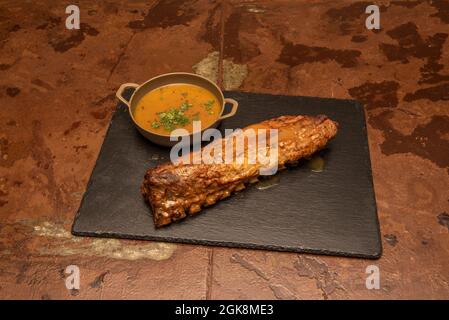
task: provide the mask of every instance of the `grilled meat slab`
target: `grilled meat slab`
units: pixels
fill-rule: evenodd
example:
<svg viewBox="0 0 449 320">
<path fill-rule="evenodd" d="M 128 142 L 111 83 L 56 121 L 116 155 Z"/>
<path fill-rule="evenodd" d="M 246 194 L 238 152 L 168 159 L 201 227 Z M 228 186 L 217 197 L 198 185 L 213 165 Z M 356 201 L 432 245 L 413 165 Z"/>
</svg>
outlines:
<svg viewBox="0 0 449 320">
<path fill-rule="evenodd" d="M 255 163 L 247 160 L 251 152 L 258 152 L 259 144 L 252 145 L 249 141 L 245 141 L 244 153 L 237 153 L 234 146 L 233 151 L 234 162 L 230 164 L 221 163 L 205 164 L 188 164 L 188 160 L 193 160 L 194 154 L 192 153 L 175 163 L 168 162 L 147 170 L 141 189 L 142 194 L 152 208 L 154 223 L 156 227 L 163 226 L 197 213 L 203 208 L 229 196 L 234 192 L 242 190 L 249 183 L 256 182 L 261 168 L 267 164 L 258 158 Z M 278 160 L 277 165 L 279 170 L 284 169 L 286 164 L 294 164 L 301 158 L 310 156 L 317 151 L 325 147 L 329 140 L 336 136 L 338 124 L 321 114 L 320 116 L 283 116 L 251 125 L 243 129 L 243 134 L 249 129 L 277 129 L 277 150 Z M 225 143 L 231 139 L 237 138 L 229 136 L 210 143 L 217 145 L 222 152 L 212 151 L 211 155 L 215 157 L 225 157 Z M 272 141 L 268 135 L 267 142 Z M 275 151 L 268 148 L 266 152 Z"/>
</svg>

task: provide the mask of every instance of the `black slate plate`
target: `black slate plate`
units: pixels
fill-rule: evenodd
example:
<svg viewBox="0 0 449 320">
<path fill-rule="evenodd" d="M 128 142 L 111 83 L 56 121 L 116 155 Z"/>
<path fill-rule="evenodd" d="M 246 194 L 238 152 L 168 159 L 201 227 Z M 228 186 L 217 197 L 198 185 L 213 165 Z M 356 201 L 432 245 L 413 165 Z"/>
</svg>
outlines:
<svg viewBox="0 0 449 320">
<path fill-rule="evenodd" d="M 363 107 L 355 101 L 317 98 L 228 92 L 224 95 L 239 100 L 239 109 L 235 117 L 228 119 L 222 124 L 222 128 L 241 128 L 251 123 L 286 114 L 325 114 L 340 123 L 338 136 L 321 153 L 325 160 L 324 172 L 313 172 L 305 165 L 281 172 L 279 184 L 265 190 L 260 190 L 253 186 L 204 210 L 199 214 L 161 229 L 154 229 L 150 208 L 144 201 L 139 190 L 145 171 L 149 168 L 169 159 L 169 149 L 157 146 L 144 139 L 133 126 L 124 105 L 119 105 L 112 120 L 72 229 L 73 235 L 113 237 L 236 247 L 302 252 L 372 258 L 379 258 L 382 252 L 372 178 Z"/>
</svg>

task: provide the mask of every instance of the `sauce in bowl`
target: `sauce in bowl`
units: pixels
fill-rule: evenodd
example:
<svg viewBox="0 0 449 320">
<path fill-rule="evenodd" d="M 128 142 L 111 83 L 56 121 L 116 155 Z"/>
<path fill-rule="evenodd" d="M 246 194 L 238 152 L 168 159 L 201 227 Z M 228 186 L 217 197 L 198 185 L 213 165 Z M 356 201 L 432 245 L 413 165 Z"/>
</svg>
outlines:
<svg viewBox="0 0 449 320">
<path fill-rule="evenodd" d="M 201 121 L 201 127 L 205 128 L 213 124 L 220 116 L 222 106 L 216 96 L 204 88 L 196 85 L 179 83 L 166 85 L 150 91 L 141 98 L 136 107 L 133 114 L 135 121 L 144 129 L 162 135 L 170 135 L 171 131 L 181 128 L 185 129 L 192 133 L 193 129 L 193 121 Z"/>
</svg>

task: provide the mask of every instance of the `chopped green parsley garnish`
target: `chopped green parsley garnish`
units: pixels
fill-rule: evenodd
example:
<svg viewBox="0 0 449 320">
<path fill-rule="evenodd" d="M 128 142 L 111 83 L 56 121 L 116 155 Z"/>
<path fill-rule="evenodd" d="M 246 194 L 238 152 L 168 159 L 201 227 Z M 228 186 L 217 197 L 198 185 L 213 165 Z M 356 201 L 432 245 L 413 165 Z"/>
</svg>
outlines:
<svg viewBox="0 0 449 320">
<path fill-rule="evenodd" d="M 206 111 L 210 111 L 212 108 L 215 102 L 214 100 L 210 100 L 208 101 L 204 104 Z"/>
<path fill-rule="evenodd" d="M 184 126 L 190 122 L 188 117 L 183 112 L 189 107 L 188 103 L 187 105 L 182 104 L 180 108 L 172 108 L 164 112 L 156 113 L 159 117 L 159 121 L 155 121 L 151 124 L 153 128 L 158 128 L 162 126 L 166 131 L 171 131 L 177 128 Z"/>
<path fill-rule="evenodd" d="M 185 114 L 193 105 L 186 100 L 181 103 L 179 107 L 173 107 L 165 111 L 157 113 L 158 119 L 151 123 L 151 127 L 155 129 L 162 128 L 166 131 L 172 131 L 177 128 L 183 127 L 188 124 L 192 121 L 200 121 L 200 112 L 193 114 L 190 118 Z M 215 113 L 212 109 L 215 103 L 215 100 L 210 100 L 203 104 L 205 109 L 209 115 L 213 115 Z M 187 96 L 187 93 L 180 93 L 184 96 Z"/>
<path fill-rule="evenodd" d="M 188 108 L 192 107 L 192 104 L 191 104 L 186 101 L 182 102 L 182 103 L 180 108 L 182 112 L 185 112 Z"/>
<path fill-rule="evenodd" d="M 153 129 L 154 128 L 157 129 L 158 127 L 159 129 L 160 125 L 157 121 L 153 121 L 151 125 Z"/>
</svg>

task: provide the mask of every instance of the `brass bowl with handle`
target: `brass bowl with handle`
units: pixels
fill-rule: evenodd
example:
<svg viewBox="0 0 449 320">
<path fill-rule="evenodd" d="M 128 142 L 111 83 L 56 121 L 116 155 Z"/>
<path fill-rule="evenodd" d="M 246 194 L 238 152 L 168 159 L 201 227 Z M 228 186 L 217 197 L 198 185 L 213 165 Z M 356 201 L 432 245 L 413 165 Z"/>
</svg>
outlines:
<svg viewBox="0 0 449 320">
<path fill-rule="evenodd" d="M 224 97 L 223 93 L 216 84 L 206 78 L 196 74 L 181 72 L 177 72 L 159 75 L 141 84 L 129 83 L 125 83 L 120 86 L 116 93 L 117 98 L 128 107 L 129 114 L 134 124 L 140 133 L 146 138 L 152 142 L 164 146 L 172 146 L 178 142 L 176 141 L 170 141 L 170 134 L 160 134 L 145 129 L 140 126 L 135 119 L 134 112 L 140 100 L 149 92 L 160 87 L 171 84 L 189 84 L 201 87 L 209 91 L 217 97 L 220 107 L 220 112 L 215 122 L 209 126 L 202 128 L 202 132 L 209 128 L 214 128 L 218 127 L 222 120 L 233 116 L 236 114 L 238 107 L 238 102 L 233 99 Z M 135 89 L 128 102 L 123 95 L 124 91 L 129 88 L 133 88 Z M 225 105 L 228 103 L 232 105 L 231 110 L 225 114 Z M 188 135 L 192 136 L 193 132 Z"/>
</svg>

